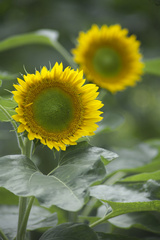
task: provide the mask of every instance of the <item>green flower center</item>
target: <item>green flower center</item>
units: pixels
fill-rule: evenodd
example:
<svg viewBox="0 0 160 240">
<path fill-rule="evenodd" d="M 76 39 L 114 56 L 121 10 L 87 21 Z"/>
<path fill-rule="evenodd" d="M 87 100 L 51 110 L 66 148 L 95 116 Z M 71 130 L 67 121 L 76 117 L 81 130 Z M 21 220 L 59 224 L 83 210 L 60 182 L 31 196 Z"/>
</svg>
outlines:
<svg viewBox="0 0 160 240">
<path fill-rule="evenodd" d="M 101 48 L 96 51 L 93 58 L 93 63 L 95 71 L 100 74 L 104 77 L 111 77 L 117 75 L 121 69 L 122 65 L 122 62 L 120 57 L 118 53 L 113 49 L 104 47 L 105 48 Z"/>
<path fill-rule="evenodd" d="M 47 131 L 50 132 L 60 132 L 68 128 L 68 127 L 73 119 L 74 115 L 74 111 L 73 100 L 71 96 L 61 89 L 57 87 L 53 88 L 49 88 L 44 90 L 38 94 L 34 100 L 33 105 L 33 110 L 34 118 L 35 122 Z"/>
</svg>

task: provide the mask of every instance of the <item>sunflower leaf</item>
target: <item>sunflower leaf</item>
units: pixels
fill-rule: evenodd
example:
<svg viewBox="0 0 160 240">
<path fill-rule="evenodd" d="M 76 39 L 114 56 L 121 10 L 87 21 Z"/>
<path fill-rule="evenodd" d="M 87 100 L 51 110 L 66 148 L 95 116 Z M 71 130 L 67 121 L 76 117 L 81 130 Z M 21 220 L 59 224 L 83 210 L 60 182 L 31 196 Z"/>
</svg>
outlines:
<svg viewBox="0 0 160 240">
<path fill-rule="evenodd" d="M 98 240 L 140 240 L 139 238 L 133 237 L 128 236 L 119 234 L 115 234 L 107 233 L 99 232 L 97 233 L 98 237 Z"/>
<path fill-rule="evenodd" d="M 109 163 L 107 166 L 107 170 L 108 174 L 112 174 L 115 172 L 119 171 L 135 173 L 144 172 L 144 171 L 148 172 L 152 171 L 156 171 L 158 166 L 160 166 L 160 162 L 154 160 L 157 156 L 159 152 L 157 148 L 146 143 L 142 143 L 140 144 L 135 146 L 131 148 L 117 149 L 115 150 L 116 152 L 119 156 L 119 158 L 114 160 L 114 161 Z"/>
<path fill-rule="evenodd" d="M 146 173 L 142 173 L 131 176 L 128 177 L 120 181 L 125 182 L 144 182 L 149 180 L 150 179 L 160 181 L 160 170 L 158 170 L 158 171 Z"/>
<path fill-rule="evenodd" d="M 31 33 L 23 34 L 22 34 L 10 37 L 0 42 L 0 52 L 3 51 L 17 47 L 30 44 L 40 44 L 51 45 L 51 47 L 54 40 L 55 42 L 58 38 L 58 32 L 54 30 L 44 29 Z"/>
<path fill-rule="evenodd" d="M 159 226 L 160 222 L 159 217 L 160 214 L 157 212 L 137 212 L 135 213 L 130 213 L 121 215 L 108 220 L 110 223 L 119 228 L 123 228 L 128 229 L 132 228 L 132 227 L 145 230 L 156 233 L 160 233 L 160 229 Z"/>
<path fill-rule="evenodd" d="M 149 180 L 144 184 L 134 184 L 129 184 L 125 183 L 121 184 L 116 184 L 112 186 L 100 185 L 91 187 L 90 190 L 90 195 L 104 202 L 104 206 L 107 203 L 111 206 L 112 210 L 106 217 L 106 220 L 111 218 L 117 216 L 127 213 L 133 212 L 148 211 L 160 211 L 160 183 L 157 182 L 153 180 Z"/>
<path fill-rule="evenodd" d="M 11 116 L 15 114 L 15 110 L 14 109 L 17 105 L 17 104 L 14 100 L 10 98 L 6 98 L 0 97 L 0 106 L 2 106 L 10 115 Z M 1 108 L 0 110 L 0 121 L 10 121 L 10 120 L 2 110 Z"/>
<path fill-rule="evenodd" d="M 73 147 L 68 147 L 66 152 L 62 156 L 58 166 L 52 173 L 51 175 L 45 175 L 40 172 L 32 161 L 26 157 L 22 155 L 17 155 L 5 156 L 0 158 L 0 186 L 4 187 L 16 195 L 21 196 L 35 196 L 38 200 L 41 205 L 48 207 L 55 205 L 63 209 L 71 211 L 76 211 L 82 207 L 85 201 L 88 197 L 88 193 L 87 188 L 93 183 L 99 180 L 103 179 L 106 173 L 105 168 L 101 160 L 101 155 L 105 158 L 112 159 L 118 155 L 116 154 L 112 154 L 108 151 L 104 149 L 89 146 L 88 144 L 83 142 Z"/>
<path fill-rule="evenodd" d="M 43 234 L 39 240 L 46 240 L 59 239 L 72 240 L 70 239 L 83 240 L 98 240 L 96 233 L 88 226 L 84 224 L 78 223 L 65 223 L 50 229 Z"/>
<path fill-rule="evenodd" d="M 0 188 L 0 205 L 18 205 L 19 200 L 17 196 L 12 193 L 4 188 Z"/>
<path fill-rule="evenodd" d="M 28 223 L 27 227 L 27 231 L 28 230 L 32 231 L 36 229 L 52 227 L 57 225 L 57 221 L 58 222 L 56 213 L 51 213 L 47 210 L 43 208 L 35 206 L 33 206 L 31 210 L 31 212 Z M 17 230 L 18 214 L 18 206 L 11 206 L 3 205 L 1 206 L 0 207 L 0 211 L 3 217 L 0 218 L 0 229 L 2 229 L 5 234 L 9 239 L 13 239 L 16 235 Z"/>
</svg>

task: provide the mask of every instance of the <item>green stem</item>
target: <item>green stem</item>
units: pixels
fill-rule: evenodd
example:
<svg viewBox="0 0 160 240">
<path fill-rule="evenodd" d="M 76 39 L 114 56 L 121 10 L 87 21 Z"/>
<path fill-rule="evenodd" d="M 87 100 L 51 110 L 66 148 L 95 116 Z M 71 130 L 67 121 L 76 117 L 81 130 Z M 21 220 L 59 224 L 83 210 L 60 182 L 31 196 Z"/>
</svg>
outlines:
<svg viewBox="0 0 160 240">
<path fill-rule="evenodd" d="M 96 227 L 95 226 L 100 224 L 107 220 L 108 218 L 107 219 L 108 216 L 108 215 L 104 217 L 91 224 L 90 223 L 90 228 Z"/>
<path fill-rule="evenodd" d="M 27 208 L 27 198 L 25 197 L 20 197 L 19 200 L 19 214 L 18 221 L 17 236 L 16 240 L 21 240 L 25 239 L 26 228 L 29 215 L 31 207 L 30 202 L 29 203 Z M 32 150 L 33 142 L 28 139 L 29 138 L 24 138 L 24 143 L 22 148 L 21 149 L 21 153 L 25 155 L 29 158 L 31 158 L 32 152 Z M 33 199 L 34 201 L 34 198 Z"/>
<path fill-rule="evenodd" d="M 4 111 L 3 112 L 9 120 L 10 120 L 13 127 L 15 131 L 18 141 L 19 148 L 22 149 L 24 148 L 23 140 L 21 134 L 18 134 L 17 131 L 17 124 L 16 123 L 6 109 L 1 105 L 0 106 L 0 110 Z"/>
<path fill-rule="evenodd" d="M 21 153 L 31 159 L 32 155 L 33 145 L 33 141 L 31 141 L 27 138 L 25 136 L 24 141 L 24 148 L 21 149 Z"/>
<path fill-rule="evenodd" d="M 71 56 L 67 50 L 57 41 L 53 41 L 55 42 L 52 42 L 51 46 L 53 46 L 64 58 L 69 64 L 72 68 L 77 69 L 77 66 L 73 60 L 72 56 Z"/>
<path fill-rule="evenodd" d="M 77 222 L 77 216 L 78 218 L 77 213 L 78 212 L 70 212 L 72 211 L 68 212 L 68 216 L 69 222 Z"/>
<path fill-rule="evenodd" d="M 21 226 L 26 210 L 27 202 L 27 198 L 21 197 L 19 199 L 19 210 L 18 223 L 17 234 L 17 238 L 15 239 L 19 240 L 23 240 L 23 238 L 21 238 L 20 231 Z"/>
<path fill-rule="evenodd" d="M 5 234 L 3 233 L 1 229 L 0 230 L 0 236 L 1 236 L 3 240 L 9 240 Z"/>
<path fill-rule="evenodd" d="M 89 216 L 89 215 L 93 209 L 94 207 L 98 202 L 98 200 L 94 198 L 91 198 L 83 210 L 83 211 L 81 215 L 84 216 Z"/>
<path fill-rule="evenodd" d="M 109 185 L 113 185 L 114 184 L 121 179 L 126 175 L 126 173 L 122 171 L 119 171 L 117 172 L 109 178 L 103 182 L 105 183 L 103 184 Z"/>
<path fill-rule="evenodd" d="M 28 204 L 27 208 L 23 217 L 23 219 L 20 227 L 19 234 L 19 239 L 23 240 L 24 238 L 25 240 L 25 235 L 27 227 L 27 225 L 30 213 L 35 197 L 31 197 Z"/>
<path fill-rule="evenodd" d="M 109 219 L 123 214 L 123 211 L 114 212 L 112 211 L 110 212 L 105 216 L 95 222 L 91 224 L 90 225 L 91 228 L 96 226 L 97 225 L 98 225 L 104 222 Z M 128 211 L 131 212 L 133 211 Z"/>
</svg>

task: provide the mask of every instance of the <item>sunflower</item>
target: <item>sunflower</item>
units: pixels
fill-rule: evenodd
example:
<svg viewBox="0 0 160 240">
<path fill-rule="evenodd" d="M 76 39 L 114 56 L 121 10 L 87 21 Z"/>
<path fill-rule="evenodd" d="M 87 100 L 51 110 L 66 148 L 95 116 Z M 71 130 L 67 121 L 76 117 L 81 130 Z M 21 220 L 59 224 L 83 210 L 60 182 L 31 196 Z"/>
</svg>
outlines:
<svg viewBox="0 0 160 240">
<path fill-rule="evenodd" d="M 13 85 L 17 91 L 13 91 L 15 101 L 17 102 L 18 106 L 15 110 L 17 114 L 12 116 L 14 120 L 20 123 L 17 132 L 28 132 L 28 140 L 39 139 L 43 145 L 47 145 L 50 149 L 55 148 L 59 151 L 59 149 L 66 150 L 66 145 L 72 145 L 76 144 L 76 141 L 83 136 L 88 136 L 93 135 L 98 126 L 96 123 L 102 119 L 100 115 L 102 112 L 98 110 L 104 105 L 100 101 L 95 99 L 99 93 L 97 92 L 98 88 L 95 84 L 88 84 L 84 85 L 85 79 L 83 79 L 83 72 L 73 70 L 68 67 L 63 70 L 63 65 L 56 63 L 50 71 L 45 67 L 42 68 L 41 72 L 37 71 L 33 74 L 24 75 L 24 80 L 17 79 L 19 84 Z"/>
<path fill-rule="evenodd" d="M 78 43 L 76 48 L 71 50 L 74 56 L 74 60 L 80 65 L 80 69 L 84 69 L 83 70 L 86 76 L 87 80 L 92 81 L 101 87 L 106 89 L 113 93 L 124 89 L 128 86 L 135 86 L 136 81 L 140 80 L 140 77 L 143 72 L 144 65 L 141 61 L 142 56 L 139 51 L 140 42 L 135 39 L 137 38 L 133 35 L 127 37 L 128 31 L 127 29 L 121 29 L 121 25 L 113 25 L 109 27 L 104 24 L 100 29 L 97 25 L 93 25 L 89 31 L 85 33 L 81 31 L 78 38 Z"/>
</svg>

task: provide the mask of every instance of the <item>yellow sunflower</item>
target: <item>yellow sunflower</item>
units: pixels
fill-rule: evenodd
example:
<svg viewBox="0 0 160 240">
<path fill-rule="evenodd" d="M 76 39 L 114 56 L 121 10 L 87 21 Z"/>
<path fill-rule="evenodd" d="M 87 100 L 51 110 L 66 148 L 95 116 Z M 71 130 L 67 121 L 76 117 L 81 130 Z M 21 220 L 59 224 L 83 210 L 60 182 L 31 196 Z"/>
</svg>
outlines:
<svg viewBox="0 0 160 240">
<path fill-rule="evenodd" d="M 100 101 L 95 99 L 99 93 L 97 92 L 98 88 L 95 84 L 89 84 L 83 85 L 85 81 L 83 78 L 83 72 L 72 70 L 68 67 L 63 70 L 63 65 L 56 63 L 50 72 L 46 67 L 42 68 L 41 72 L 38 71 L 34 74 L 30 74 L 24 75 L 24 80 L 18 79 L 19 84 L 13 85 L 17 91 L 13 91 L 15 101 L 19 104 L 16 110 L 17 114 L 12 116 L 14 120 L 20 123 L 18 128 L 18 132 L 27 131 L 29 140 L 38 139 L 40 140 L 42 144 L 47 145 L 50 149 L 55 148 L 59 151 L 59 148 L 66 151 L 66 145 L 74 145 L 80 137 L 85 136 L 93 135 L 98 126 L 96 123 L 102 119 L 100 115 L 102 112 L 98 110 L 104 105 Z"/>
<path fill-rule="evenodd" d="M 137 38 L 133 35 L 127 37 L 128 31 L 127 29 L 121 29 L 121 25 L 113 25 L 109 27 L 104 24 L 100 29 L 97 25 L 93 25 L 89 31 L 85 33 L 81 31 L 78 38 L 78 43 L 76 48 L 72 50 L 74 56 L 74 60 L 80 65 L 80 69 L 83 69 L 87 79 L 94 82 L 101 87 L 106 89 L 113 93 L 124 89 L 128 86 L 135 86 L 136 81 L 140 80 L 140 77 L 143 72 L 144 65 L 141 61 L 142 56 L 139 51 L 140 42 L 135 39 Z"/>
</svg>

